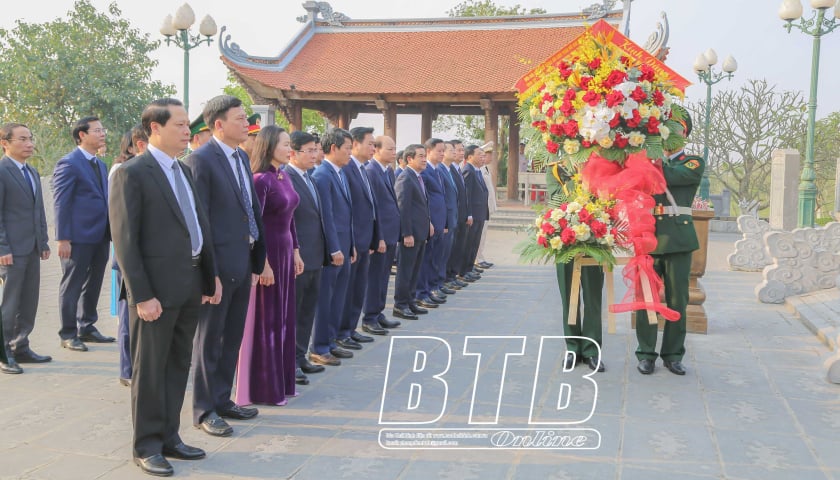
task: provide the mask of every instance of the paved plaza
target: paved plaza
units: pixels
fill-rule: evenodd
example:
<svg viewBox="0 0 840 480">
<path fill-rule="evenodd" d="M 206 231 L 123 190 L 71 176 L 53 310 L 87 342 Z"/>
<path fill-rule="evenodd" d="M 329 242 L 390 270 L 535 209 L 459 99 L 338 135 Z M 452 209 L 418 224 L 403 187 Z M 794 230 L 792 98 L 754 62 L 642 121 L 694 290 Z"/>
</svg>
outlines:
<svg viewBox="0 0 840 480">
<path fill-rule="evenodd" d="M 608 370 L 594 377 L 599 387 L 595 415 L 581 427 L 599 430 L 602 445 L 594 450 L 386 450 L 378 445 L 379 417 L 389 346 L 388 338 L 379 337 L 342 366 L 309 376 L 312 382 L 284 407 L 260 407 L 260 415 L 253 421 L 231 421 L 236 433 L 228 438 L 211 437 L 191 427 L 190 393 L 181 419 L 184 442 L 206 449 L 209 457 L 196 462 L 173 461 L 177 478 L 205 479 L 445 479 L 449 480 L 536 479 L 684 479 L 840 479 L 840 387 L 825 382 L 821 364 L 832 353 L 784 307 L 757 303 L 753 290 L 761 274 L 728 271 L 724 262 L 738 235 L 712 233 L 708 272 L 702 281 L 708 296 L 709 335 L 688 335 L 685 378 L 672 375 L 658 362 L 655 374 L 645 377 L 636 372 L 635 339 L 626 314 L 618 317 L 617 334 L 604 334 L 603 360 Z M 57 306 L 59 263 L 56 256 L 44 263 L 40 309 L 31 345 L 37 352 L 54 356 L 52 364 L 24 365 L 25 375 L 0 375 L 0 479 L 69 480 L 148 478 L 131 462 L 129 390 L 118 383 L 117 345 L 92 344 L 86 354 L 59 348 Z M 434 427 L 466 427 L 475 373 L 475 358 L 462 355 L 465 335 L 527 335 L 525 355 L 511 358 L 505 375 L 500 424 L 525 429 L 540 335 L 561 335 L 560 303 L 552 266 L 521 266 L 511 249 L 523 236 L 514 232 L 490 231 L 488 259 L 497 263 L 479 282 L 451 297 L 445 306 L 416 321 L 406 321 L 392 334 L 442 337 L 452 345 L 452 363 L 445 377 L 449 387 L 447 409 Z M 101 300 L 100 330 L 109 335 L 116 335 L 116 319 L 110 317 L 107 290 Z M 479 373 L 492 378 L 500 376 L 493 365 Z M 582 365 L 575 372 L 589 373 Z"/>
</svg>

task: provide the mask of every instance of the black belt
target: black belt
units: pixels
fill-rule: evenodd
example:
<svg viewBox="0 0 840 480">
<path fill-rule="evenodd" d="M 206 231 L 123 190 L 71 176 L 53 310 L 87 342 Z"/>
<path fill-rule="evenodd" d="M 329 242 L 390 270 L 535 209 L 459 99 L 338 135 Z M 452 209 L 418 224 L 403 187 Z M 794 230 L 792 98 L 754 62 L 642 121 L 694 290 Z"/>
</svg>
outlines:
<svg viewBox="0 0 840 480">
<path fill-rule="evenodd" d="M 191 257 L 191 263 L 193 267 L 199 267 L 201 263 L 201 256 L 200 254 Z"/>
</svg>

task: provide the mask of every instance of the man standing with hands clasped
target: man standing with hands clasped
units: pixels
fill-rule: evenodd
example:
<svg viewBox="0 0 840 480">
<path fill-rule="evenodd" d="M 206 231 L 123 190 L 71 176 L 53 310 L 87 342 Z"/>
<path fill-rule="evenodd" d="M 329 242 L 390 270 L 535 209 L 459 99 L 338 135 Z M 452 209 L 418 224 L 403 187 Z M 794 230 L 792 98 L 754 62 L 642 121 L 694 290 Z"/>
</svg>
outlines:
<svg viewBox="0 0 840 480">
<path fill-rule="evenodd" d="M 210 225 L 189 170 L 175 158 L 186 148 L 189 138 L 189 118 L 180 101 L 171 98 L 153 101 L 142 113 L 141 121 L 149 140 L 147 151 L 116 171 L 113 176 L 110 209 L 115 254 L 123 275 L 122 292 L 128 302 L 133 375 L 131 389 L 134 462 L 146 473 L 159 476 L 173 475 L 173 468 L 165 457 L 189 460 L 204 458 L 205 451 L 184 444 L 179 435 L 179 421 L 189 372 L 193 338 L 203 301 L 218 305 L 223 290 L 216 272 Z"/>
</svg>

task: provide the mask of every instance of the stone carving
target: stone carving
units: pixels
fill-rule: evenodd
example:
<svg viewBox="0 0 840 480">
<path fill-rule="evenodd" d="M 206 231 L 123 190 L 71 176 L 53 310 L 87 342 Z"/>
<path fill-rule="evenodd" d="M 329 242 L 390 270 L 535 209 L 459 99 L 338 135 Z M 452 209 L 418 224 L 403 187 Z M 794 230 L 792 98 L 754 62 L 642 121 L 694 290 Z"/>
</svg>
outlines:
<svg viewBox="0 0 840 480">
<path fill-rule="evenodd" d="M 832 222 L 823 227 L 813 228 L 799 228 L 791 232 L 770 232 L 764 235 L 769 256 L 773 258 L 773 264 L 765 268 L 763 274 L 764 280 L 756 288 L 756 295 L 762 303 L 783 303 L 786 297 L 836 287 L 837 277 L 840 272 L 840 223 Z"/>
<path fill-rule="evenodd" d="M 769 223 L 751 215 L 741 215 L 737 220 L 739 231 L 743 234 L 743 238 L 739 240 L 735 243 L 735 251 L 727 257 L 727 261 L 731 270 L 742 271 L 761 271 L 763 268 L 772 263 L 772 259 L 765 248 L 764 235 L 771 231 Z"/>
<path fill-rule="evenodd" d="M 306 1 L 303 5 L 307 11 L 307 15 L 297 17 L 296 20 L 301 23 L 305 23 L 311 20 L 322 20 L 327 22 L 332 26 L 343 26 L 342 22 L 351 20 L 348 16 L 343 13 L 334 11 L 329 2 L 323 1 Z"/>
<path fill-rule="evenodd" d="M 602 18 L 606 16 L 612 9 L 617 2 L 617 0 L 602 0 L 602 3 L 597 3 L 593 4 L 588 7 L 582 9 L 582 13 L 587 14 L 586 20 L 594 20 Z"/>
<path fill-rule="evenodd" d="M 667 45 L 669 38 L 669 22 L 666 14 L 663 10 L 661 13 L 661 20 L 657 23 L 656 30 L 648 38 L 643 48 L 658 59 L 664 62 L 669 52 L 669 48 Z"/>
<path fill-rule="evenodd" d="M 835 384 L 840 384 L 840 351 L 835 350 L 834 354 L 830 357 L 826 359 L 823 366 L 826 372 L 826 378 L 828 382 Z M 837 336 L 835 345 L 840 345 L 840 336 Z"/>
</svg>

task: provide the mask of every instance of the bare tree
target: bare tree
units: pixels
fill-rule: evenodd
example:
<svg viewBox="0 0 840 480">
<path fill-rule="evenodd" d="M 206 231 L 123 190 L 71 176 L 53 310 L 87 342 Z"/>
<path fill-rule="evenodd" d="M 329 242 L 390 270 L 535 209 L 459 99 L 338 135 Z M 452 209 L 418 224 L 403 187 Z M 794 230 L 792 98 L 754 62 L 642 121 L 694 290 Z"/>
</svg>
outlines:
<svg viewBox="0 0 840 480">
<path fill-rule="evenodd" d="M 710 177 L 731 191 L 736 201 L 759 201 L 759 209 L 766 208 L 769 204 L 771 157 L 773 150 L 781 148 L 793 148 L 804 152 L 806 104 L 801 92 L 779 91 L 765 80 L 751 80 L 738 90 L 721 90 L 712 98 L 709 143 L 709 160 L 707 168 Z M 704 140 L 705 100 L 688 104 L 695 126 L 689 140 L 693 151 L 702 153 Z"/>
</svg>

